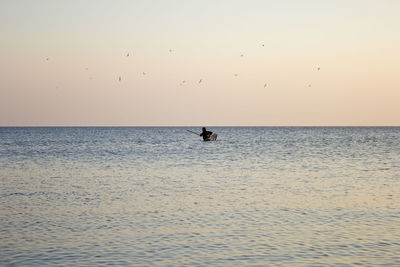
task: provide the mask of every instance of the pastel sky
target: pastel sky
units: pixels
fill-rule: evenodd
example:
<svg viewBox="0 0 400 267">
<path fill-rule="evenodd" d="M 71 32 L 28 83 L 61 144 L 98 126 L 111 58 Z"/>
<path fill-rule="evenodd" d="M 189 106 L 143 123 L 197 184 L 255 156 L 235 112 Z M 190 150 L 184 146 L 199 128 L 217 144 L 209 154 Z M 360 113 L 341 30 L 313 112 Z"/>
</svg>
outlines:
<svg viewBox="0 0 400 267">
<path fill-rule="evenodd" d="M 241 0 L 145 0 L 141 1 L 103 0 L 68 1 L 48 0 L 0 0 L 0 126 L 250 126 L 349 126 L 400 126 L 400 0 L 337 0 L 333 1 L 309 0 Z"/>
</svg>

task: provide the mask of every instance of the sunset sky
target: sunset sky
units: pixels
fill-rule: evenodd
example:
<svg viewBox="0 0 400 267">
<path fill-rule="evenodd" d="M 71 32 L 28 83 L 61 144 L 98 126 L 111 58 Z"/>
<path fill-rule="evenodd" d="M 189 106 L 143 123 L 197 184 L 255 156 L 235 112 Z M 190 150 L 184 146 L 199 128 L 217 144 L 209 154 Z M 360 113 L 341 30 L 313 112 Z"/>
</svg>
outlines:
<svg viewBox="0 0 400 267">
<path fill-rule="evenodd" d="M 272 126 L 370 126 L 400 126 L 400 0 L 352 0 L 322 1 L 318 0 L 242 1 L 222 0 L 114 1 L 0 0 L 0 126 Z"/>
</svg>

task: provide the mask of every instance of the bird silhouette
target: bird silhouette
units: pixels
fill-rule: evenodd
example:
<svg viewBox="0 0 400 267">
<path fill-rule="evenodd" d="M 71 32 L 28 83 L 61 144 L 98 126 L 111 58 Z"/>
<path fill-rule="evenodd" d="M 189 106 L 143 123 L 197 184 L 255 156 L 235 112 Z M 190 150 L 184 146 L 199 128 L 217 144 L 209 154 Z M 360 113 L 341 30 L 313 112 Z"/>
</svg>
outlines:
<svg viewBox="0 0 400 267">
<path fill-rule="evenodd" d="M 119 82 L 121 82 L 121 76 L 119 76 Z"/>
<path fill-rule="evenodd" d="M 200 79 L 198 83 L 201 83 L 202 81 L 202 79 Z"/>
</svg>

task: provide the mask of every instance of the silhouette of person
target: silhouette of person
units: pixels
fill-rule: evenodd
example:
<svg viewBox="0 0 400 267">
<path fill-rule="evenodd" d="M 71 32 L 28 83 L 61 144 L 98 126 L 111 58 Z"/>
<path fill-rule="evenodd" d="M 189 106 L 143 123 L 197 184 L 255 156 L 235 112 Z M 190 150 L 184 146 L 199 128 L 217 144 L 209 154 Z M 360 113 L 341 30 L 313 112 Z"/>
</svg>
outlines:
<svg viewBox="0 0 400 267">
<path fill-rule="evenodd" d="M 212 134 L 212 132 L 211 131 L 207 131 L 205 127 L 202 128 L 202 133 L 199 135 L 203 137 L 203 141 L 208 141 L 212 140 L 210 138 Z"/>
</svg>

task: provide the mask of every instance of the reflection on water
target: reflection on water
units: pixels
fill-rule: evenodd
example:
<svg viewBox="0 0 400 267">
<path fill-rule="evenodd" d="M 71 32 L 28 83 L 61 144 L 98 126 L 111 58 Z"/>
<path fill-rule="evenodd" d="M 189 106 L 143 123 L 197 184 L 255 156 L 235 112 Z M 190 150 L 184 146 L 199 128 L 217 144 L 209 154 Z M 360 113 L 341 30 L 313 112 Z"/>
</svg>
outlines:
<svg viewBox="0 0 400 267">
<path fill-rule="evenodd" d="M 195 128 L 0 128 L 0 265 L 141 265 L 212 265 L 337 265 L 350 264 L 373 265 L 400 265 L 400 128 L 209 128 L 220 135 L 217 142 L 203 142 L 193 134 L 188 134 L 185 129 L 201 131 Z"/>
</svg>

